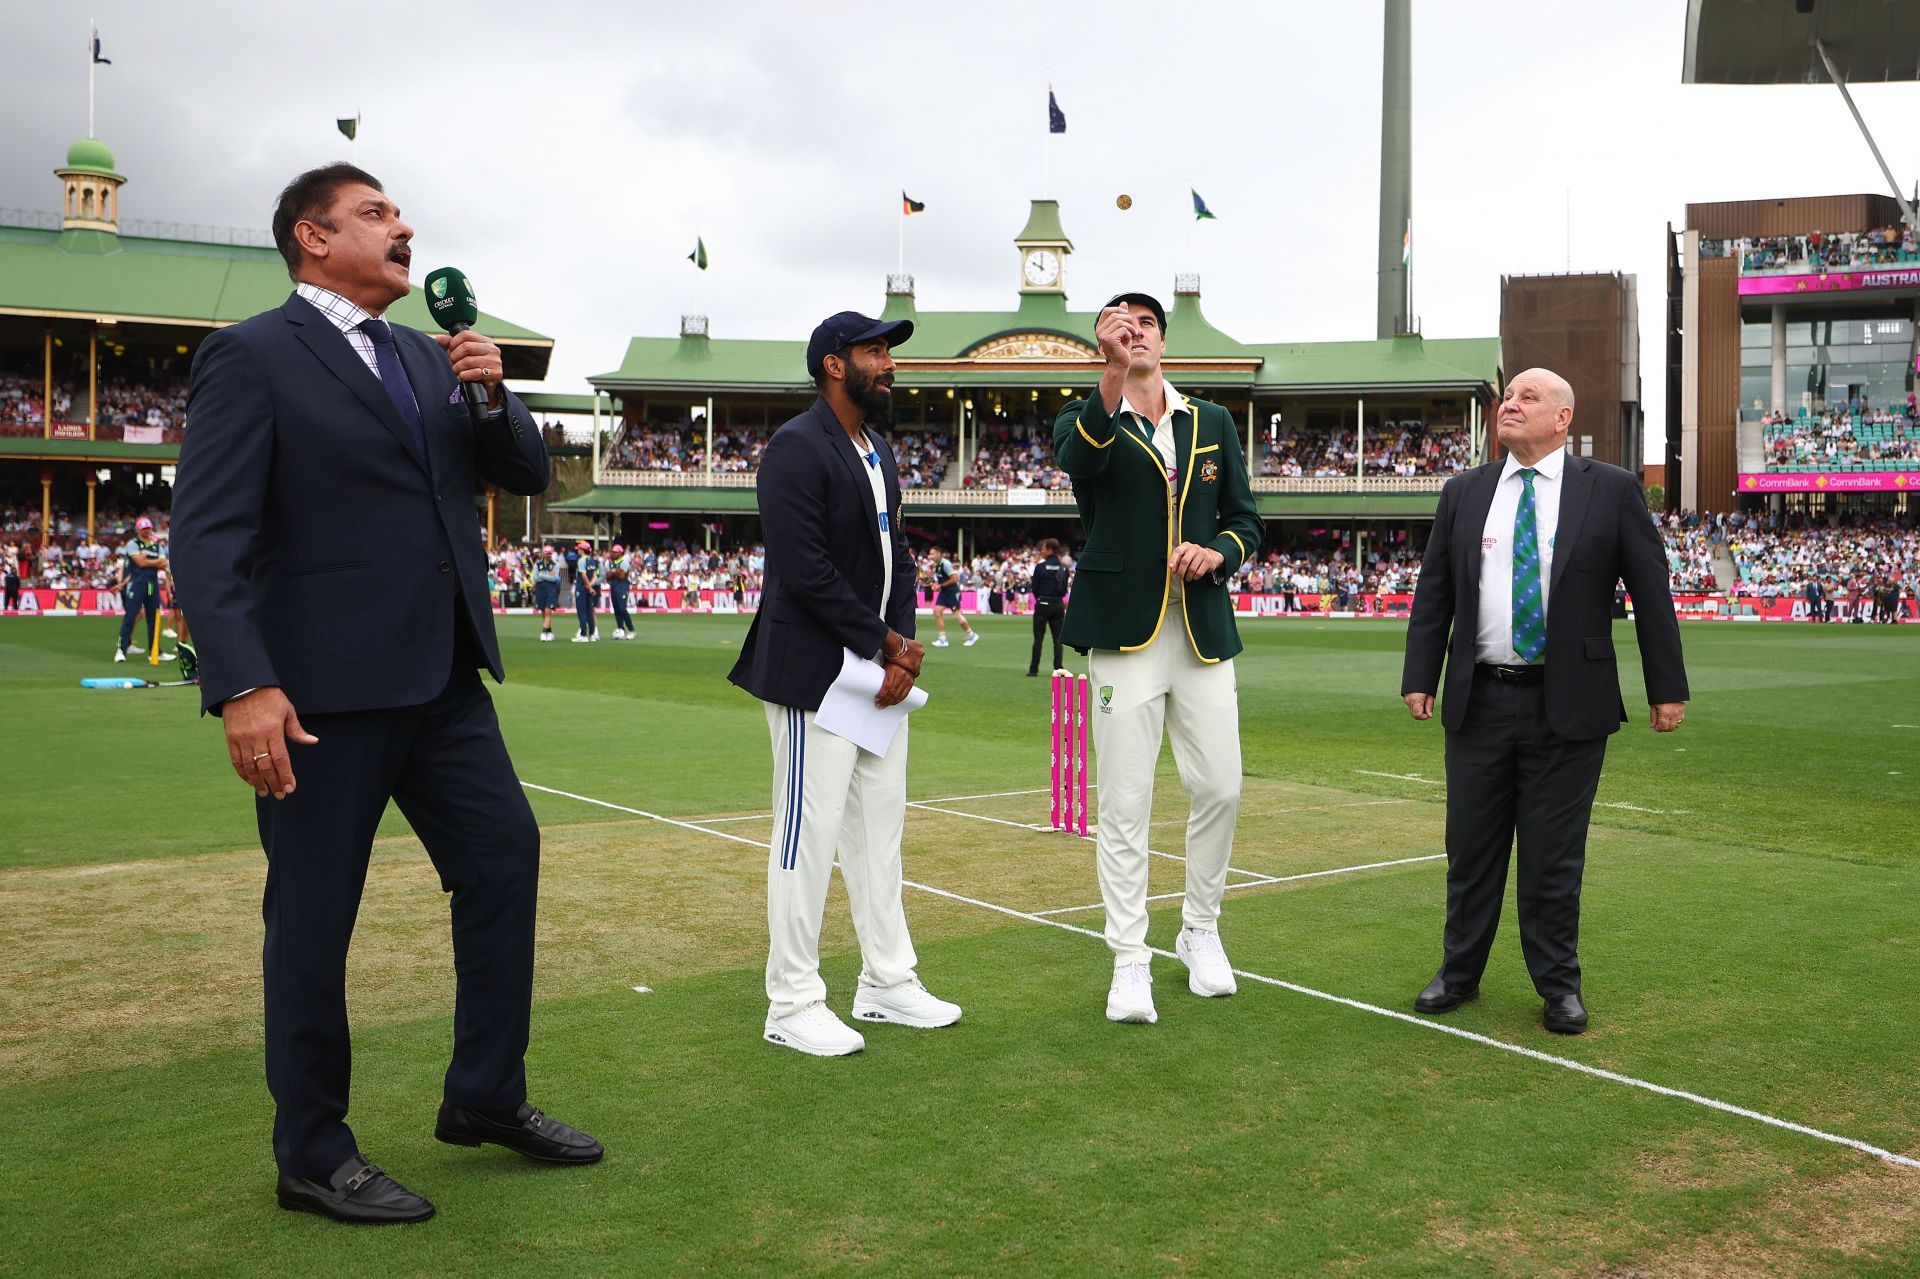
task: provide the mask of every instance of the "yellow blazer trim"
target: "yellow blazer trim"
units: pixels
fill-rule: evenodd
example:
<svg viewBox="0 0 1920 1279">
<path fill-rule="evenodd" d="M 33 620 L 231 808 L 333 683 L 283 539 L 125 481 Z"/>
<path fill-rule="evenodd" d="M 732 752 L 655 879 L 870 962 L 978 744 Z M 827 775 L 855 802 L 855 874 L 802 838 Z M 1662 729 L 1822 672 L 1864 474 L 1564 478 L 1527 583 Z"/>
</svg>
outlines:
<svg viewBox="0 0 1920 1279">
<path fill-rule="evenodd" d="M 1221 447 L 1217 444 L 1212 444 L 1204 447 L 1200 447 L 1193 450 L 1194 455 L 1216 451 Z"/>
<path fill-rule="evenodd" d="M 1240 549 L 1241 555 L 1241 562 L 1244 563 L 1248 556 L 1247 549 L 1244 542 L 1231 529 L 1222 529 L 1224 535 L 1231 537 Z"/>
<path fill-rule="evenodd" d="M 1171 554 L 1174 544 L 1175 513 L 1171 489 L 1167 488 L 1167 505 L 1168 527 L 1167 554 L 1168 562 L 1164 579 L 1162 605 L 1153 631 L 1145 642 L 1133 646 L 1122 645 L 1120 652 L 1138 651 L 1151 647 L 1157 638 L 1163 625 L 1169 602 L 1172 572 L 1170 562 Z M 1126 432 L 1127 436 L 1142 447 L 1149 455 L 1156 469 L 1162 475 L 1164 488 L 1165 465 L 1164 460 L 1156 447 L 1131 432 Z"/>
<path fill-rule="evenodd" d="M 1085 430 L 1082 419 L 1076 418 L 1076 428 L 1089 445 L 1096 448 L 1105 448 L 1110 446 L 1113 440 L 1102 441 L 1096 440 Z"/>
<path fill-rule="evenodd" d="M 1188 465 L 1183 476 L 1179 512 L 1182 522 L 1184 515 L 1184 507 L 1194 468 L 1194 460 L 1201 451 L 1198 447 L 1199 421 L 1197 412 L 1183 400 L 1183 408 L 1192 418 Z M 1187 613 L 1187 593 L 1183 586 L 1182 601 L 1183 623 L 1192 649 L 1196 657 L 1204 664 L 1216 664 L 1220 659 L 1207 657 L 1201 653 L 1192 632 L 1190 620 Z M 1172 550 L 1172 537 L 1170 532 L 1169 558 Z M 1217 445 L 1209 447 L 1216 449 Z"/>
</svg>

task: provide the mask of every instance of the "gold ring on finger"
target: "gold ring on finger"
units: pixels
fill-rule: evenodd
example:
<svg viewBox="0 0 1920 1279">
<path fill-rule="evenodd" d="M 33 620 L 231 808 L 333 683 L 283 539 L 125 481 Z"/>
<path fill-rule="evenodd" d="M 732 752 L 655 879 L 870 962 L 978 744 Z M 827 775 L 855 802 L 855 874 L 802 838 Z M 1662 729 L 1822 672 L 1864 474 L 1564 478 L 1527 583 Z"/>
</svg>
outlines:
<svg viewBox="0 0 1920 1279">
<path fill-rule="evenodd" d="M 263 752 L 252 757 L 254 762 L 256 762 L 262 759 L 270 758 L 270 752 Z"/>
</svg>

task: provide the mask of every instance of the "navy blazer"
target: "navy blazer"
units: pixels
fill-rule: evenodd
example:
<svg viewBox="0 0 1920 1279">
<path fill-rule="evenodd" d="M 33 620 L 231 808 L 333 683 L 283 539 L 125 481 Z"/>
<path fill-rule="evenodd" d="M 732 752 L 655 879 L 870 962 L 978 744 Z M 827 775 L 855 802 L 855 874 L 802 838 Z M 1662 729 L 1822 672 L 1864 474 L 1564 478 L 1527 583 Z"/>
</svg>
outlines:
<svg viewBox="0 0 1920 1279">
<path fill-rule="evenodd" d="M 878 429 L 867 428 L 877 445 L 889 516 L 886 531 L 881 529 L 864 458 L 824 399 L 817 399 L 810 409 L 777 429 L 764 451 L 755 482 L 766 555 L 760 604 L 729 680 L 764 701 L 814 711 L 842 668 L 844 648 L 866 656 L 879 653 L 888 628 L 909 639 L 914 635 L 916 571 L 901 525 L 898 471 L 890 445 Z M 884 620 L 880 612 L 884 568 L 882 536 L 893 540 L 892 577 Z"/>
<path fill-rule="evenodd" d="M 1632 599 L 1648 704 L 1684 702 L 1689 696 L 1663 541 L 1648 512 L 1639 479 L 1624 469 L 1569 454 L 1565 466 L 1548 593 L 1545 706 L 1550 729 L 1567 740 L 1595 739 L 1615 732 L 1626 718 L 1611 627 L 1616 582 L 1624 580 Z M 1435 693 L 1446 668 L 1439 715 L 1448 730 L 1462 726 L 1472 692 L 1477 643 L 1481 537 L 1505 462 L 1504 457 L 1453 477 L 1443 487 L 1421 567 L 1407 633 L 1401 693 Z"/>
<path fill-rule="evenodd" d="M 422 415 L 428 453 L 424 459 L 377 377 L 328 318 L 295 293 L 283 306 L 211 334 L 197 351 L 171 517 L 171 564 L 198 650 L 204 711 L 251 687 L 278 685 L 303 715 L 425 704 L 445 688 L 456 655 L 458 608 L 496 681 L 503 677 L 486 578 L 486 551 L 474 494 L 480 478 L 525 496 L 544 492 L 551 474 L 544 442 L 527 408 L 509 392 L 505 409 L 474 425 L 446 355 L 427 334 L 395 324 L 392 333 Z"/>
</svg>

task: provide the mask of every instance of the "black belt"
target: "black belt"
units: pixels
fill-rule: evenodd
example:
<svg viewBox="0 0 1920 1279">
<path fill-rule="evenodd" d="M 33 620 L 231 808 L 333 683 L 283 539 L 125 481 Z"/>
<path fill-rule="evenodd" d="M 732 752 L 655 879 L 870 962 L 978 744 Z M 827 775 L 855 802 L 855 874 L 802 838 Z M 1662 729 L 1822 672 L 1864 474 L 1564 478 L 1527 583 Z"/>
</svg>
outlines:
<svg viewBox="0 0 1920 1279">
<path fill-rule="evenodd" d="M 1517 685 L 1541 685 L 1545 681 L 1546 669 L 1542 664 L 1503 665 L 1478 662 L 1475 667 L 1475 674 L 1503 683 Z"/>
</svg>

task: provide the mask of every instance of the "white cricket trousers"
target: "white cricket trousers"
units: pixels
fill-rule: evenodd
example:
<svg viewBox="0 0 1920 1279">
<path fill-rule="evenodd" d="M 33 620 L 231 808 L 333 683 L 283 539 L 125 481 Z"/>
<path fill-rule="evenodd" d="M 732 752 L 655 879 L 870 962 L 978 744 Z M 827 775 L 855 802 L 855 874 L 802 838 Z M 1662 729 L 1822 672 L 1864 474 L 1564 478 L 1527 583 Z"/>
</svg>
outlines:
<svg viewBox="0 0 1920 1279">
<path fill-rule="evenodd" d="M 837 852 L 863 960 L 859 985 L 885 988 L 913 980 L 917 961 L 903 911 L 901 846 L 904 828 L 909 725 L 903 722 L 886 757 L 875 756 L 815 724 L 812 712 L 765 702 L 773 750 L 773 831 L 768 866 L 768 919 L 770 942 L 765 981 L 771 1016 L 780 1018 L 827 996 L 819 970 L 819 938 L 830 879 Z"/>
<path fill-rule="evenodd" d="M 1231 659 L 1208 665 L 1198 658 L 1182 628 L 1166 624 L 1150 647 L 1136 651 L 1093 650 L 1089 657 L 1092 729 L 1098 790 L 1096 864 L 1106 915 L 1105 935 L 1118 965 L 1149 962 L 1147 912 L 1150 823 L 1156 769 L 1164 728 L 1171 739 L 1180 781 L 1191 802 L 1187 826 L 1184 926 L 1217 930 L 1243 782 L 1235 668 Z"/>
</svg>

